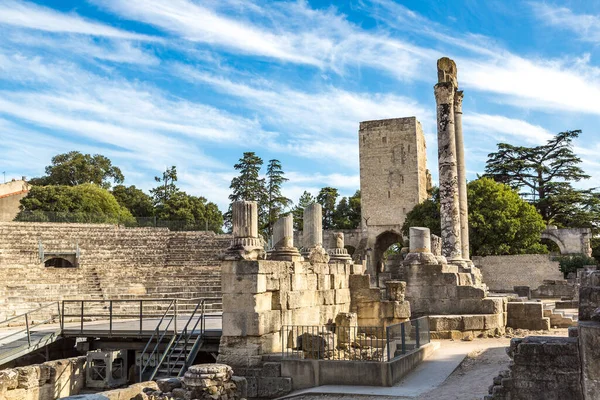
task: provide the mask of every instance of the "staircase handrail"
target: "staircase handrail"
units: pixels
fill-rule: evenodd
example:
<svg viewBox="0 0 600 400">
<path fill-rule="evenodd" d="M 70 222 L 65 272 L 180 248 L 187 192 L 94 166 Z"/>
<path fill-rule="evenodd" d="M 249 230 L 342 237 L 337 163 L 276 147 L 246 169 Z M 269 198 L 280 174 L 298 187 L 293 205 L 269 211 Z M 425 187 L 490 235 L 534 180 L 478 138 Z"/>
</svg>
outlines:
<svg viewBox="0 0 600 400">
<path fill-rule="evenodd" d="M 177 299 L 173 299 L 164 313 L 143 350 L 140 356 L 140 383 L 142 380 L 143 374 L 151 361 L 153 356 L 157 351 L 160 344 L 164 338 L 173 320 L 177 318 Z M 144 355 L 155 337 L 156 337 L 156 343 L 146 362 L 143 361 Z M 171 309 L 174 308 L 174 311 L 166 327 L 161 331 L 160 327 Z M 164 359 L 166 352 L 165 350 L 162 358 L 157 365 L 160 365 Z M 173 342 L 176 335 L 174 335 L 169 344 L 169 346 Z M 156 369 L 152 374 L 152 379 L 156 373 Z"/>
<path fill-rule="evenodd" d="M 200 299 L 200 302 L 197 303 L 184 328 L 178 336 L 175 342 L 171 347 L 167 349 L 168 355 L 167 359 L 169 364 L 171 363 L 171 357 L 174 351 L 180 343 L 183 338 L 184 340 L 184 348 L 186 349 L 189 342 L 190 337 L 196 329 L 200 321 L 202 321 L 200 333 L 196 339 L 196 341 L 203 336 L 204 330 L 204 317 L 205 305 L 206 299 Z M 200 306 L 202 311 L 199 319 L 197 319 L 189 334 L 187 329 L 194 318 Z M 180 352 L 177 357 L 173 363 L 176 364 L 181 358 L 182 353 Z M 183 370 L 189 361 L 187 354 L 186 357 Z M 161 364 L 157 364 L 156 368 L 157 373 L 160 368 Z M 170 374 L 171 371 L 170 364 L 167 369 Z"/>
</svg>

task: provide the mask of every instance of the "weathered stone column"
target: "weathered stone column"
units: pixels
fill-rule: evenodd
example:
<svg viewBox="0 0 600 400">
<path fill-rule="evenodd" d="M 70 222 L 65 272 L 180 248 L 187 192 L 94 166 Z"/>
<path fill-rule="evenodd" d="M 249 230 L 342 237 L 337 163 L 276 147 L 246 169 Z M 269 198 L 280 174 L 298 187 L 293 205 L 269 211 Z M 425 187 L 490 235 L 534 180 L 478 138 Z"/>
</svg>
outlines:
<svg viewBox="0 0 600 400">
<path fill-rule="evenodd" d="M 344 240 L 344 234 L 341 232 L 336 232 L 332 234 L 336 247 L 328 251 L 330 258 L 330 263 L 340 262 L 343 263 L 352 263 L 352 259 L 347 250 L 344 246 L 345 245 Z"/>
<path fill-rule="evenodd" d="M 459 196 L 457 170 L 454 107 L 454 97 L 456 89 L 456 67 L 453 61 L 447 58 L 438 59 L 438 73 L 439 83 L 435 85 L 434 89 L 437 107 L 438 151 L 439 177 L 442 248 L 443 254 L 450 262 L 462 260 Z"/>
<path fill-rule="evenodd" d="M 318 203 L 314 203 L 304 208 L 303 214 L 303 247 L 306 249 L 310 249 L 318 246 L 322 246 L 323 241 L 322 236 L 322 206 Z"/>
<path fill-rule="evenodd" d="M 470 259 L 469 238 L 468 205 L 467 189 L 466 168 L 464 149 L 464 142 L 462 124 L 462 113 L 463 91 L 457 91 L 454 100 L 455 124 L 455 134 L 457 165 L 457 172 L 459 195 L 460 223 L 461 233 L 461 251 L 463 259 L 467 260 Z"/>
<path fill-rule="evenodd" d="M 309 258 L 309 262 L 329 262 L 329 257 L 322 245 L 323 241 L 322 236 L 322 206 L 317 203 L 313 203 L 305 208 L 303 214 L 303 250 L 302 255 Z"/>
<path fill-rule="evenodd" d="M 231 246 L 228 249 L 224 258 L 229 260 L 242 259 L 256 260 L 264 258 L 264 250 L 262 244 L 262 240 L 258 234 L 258 220 L 257 203 L 253 201 L 240 201 L 232 203 L 233 238 Z"/>
<path fill-rule="evenodd" d="M 410 249 L 404 260 L 404 264 L 429 264 L 433 265 L 438 264 L 438 260 L 431 252 L 431 240 L 429 228 L 419 227 L 410 227 L 409 232 Z"/>
<path fill-rule="evenodd" d="M 294 245 L 293 240 L 293 217 L 290 213 L 289 215 L 282 217 L 275 222 L 273 229 L 273 237 L 274 249 L 269 255 L 269 259 L 287 261 L 302 261 L 303 259 L 298 250 Z"/>
</svg>

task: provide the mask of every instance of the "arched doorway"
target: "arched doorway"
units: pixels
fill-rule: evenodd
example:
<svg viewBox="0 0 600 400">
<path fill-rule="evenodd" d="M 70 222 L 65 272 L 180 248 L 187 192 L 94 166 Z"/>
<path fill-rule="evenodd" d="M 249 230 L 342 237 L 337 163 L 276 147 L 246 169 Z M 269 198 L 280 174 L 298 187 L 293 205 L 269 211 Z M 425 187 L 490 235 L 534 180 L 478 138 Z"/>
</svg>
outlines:
<svg viewBox="0 0 600 400">
<path fill-rule="evenodd" d="M 373 258 L 374 266 L 376 273 L 382 272 L 384 269 L 386 257 L 385 254 L 390 247 L 395 245 L 398 246 L 398 250 L 402 249 L 403 239 L 402 235 L 394 231 L 386 231 L 377 236 L 375 244 L 373 251 Z"/>
<path fill-rule="evenodd" d="M 350 256 L 353 256 L 356 250 L 356 248 L 352 246 L 348 245 L 344 246 Z"/>
<path fill-rule="evenodd" d="M 49 259 L 44 262 L 45 267 L 64 268 L 75 268 L 75 265 L 70 261 L 64 258 L 60 257 L 54 257 Z"/>
</svg>

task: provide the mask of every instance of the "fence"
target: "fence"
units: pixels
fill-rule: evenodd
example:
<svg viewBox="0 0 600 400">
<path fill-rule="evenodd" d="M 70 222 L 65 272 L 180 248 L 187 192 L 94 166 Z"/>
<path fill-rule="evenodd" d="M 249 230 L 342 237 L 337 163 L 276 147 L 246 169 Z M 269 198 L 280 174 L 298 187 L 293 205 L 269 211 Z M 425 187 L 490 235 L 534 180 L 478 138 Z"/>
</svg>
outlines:
<svg viewBox="0 0 600 400">
<path fill-rule="evenodd" d="M 332 325 L 314 326 L 291 325 L 282 327 L 282 358 L 318 359 L 335 361 L 339 360 L 376 361 L 380 362 L 391 361 L 415 350 L 430 342 L 429 324 L 428 316 L 384 327 L 344 327 Z"/>
<path fill-rule="evenodd" d="M 208 220 L 196 220 L 192 221 L 186 220 L 168 220 L 160 219 L 154 216 L 144 217 L 122 217 L 124 216 L 96 213 L 74 212 L 52 212 L 36 210 L 37 211 L 20 211 L 14 221 L 25 222 L 75 223 L 106 224 L 116 224 L 128 227 L 164 227 L 174 231 L 202 231 L 215 230 L 215 226 L 211 227 Z"/>
</svg>

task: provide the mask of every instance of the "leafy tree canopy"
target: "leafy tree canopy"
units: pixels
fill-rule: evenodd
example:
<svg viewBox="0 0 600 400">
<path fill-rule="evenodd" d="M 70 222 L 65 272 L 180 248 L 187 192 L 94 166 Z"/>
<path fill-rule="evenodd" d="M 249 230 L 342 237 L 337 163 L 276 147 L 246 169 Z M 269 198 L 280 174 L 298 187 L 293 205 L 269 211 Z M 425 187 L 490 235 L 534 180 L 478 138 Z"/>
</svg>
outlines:
<svg viewBox="0 0 600 400">
<path fill-rule="evenodd" d="M 547 253 L 546 247 L 540 243 L 541 231 L 546 228 L 542 217 L 533 206 L 522 199 L 517 192 L 506 185 L 496 182 L 489 178 L 481 178 L 468 183 L 468 192 L 470 236 L 470 247 L 473 255 L 485 256 L 494 255 Z M 421 226 L 430 228 L 433 234 L 440 235 L 441 225 L 440 219 L 439 196 L 437 191 L 433 191 L 432 198 L 416 206 L 408 213 L 403 228 L 403 233 L 408 236 L 408 231 L 411 226 Z"/>
<path fill-rule="evenodd" d="M 133 186 L 127 187 L 123 185 L 117 185 L 112 189 L 112 193 L 120 205 L 128 209 L 131 213 L 133 215 L 137 217 L 146 217 L 154 215 L 154 206 L 152 197 L 151 197 L 143 191 Z"/>
<path fill-rule="evenodd" d="M 87 183 L 75 186 L 60 185 L 40 186 L 33 186 L 26 197 L 21 200 L 21 210 L 15 219 L 19 221 L 25 221 L 29 220 L 44 221 L 85 222 L 110 223 L 118 223 L 127 224 L 135 221 L 129 210 L 119 204 L 115 198 L 109 191 L 94 184 Z"/>
<path fill-rule="evenodd" d="M 77 151 L 70 151 L 72 152 L 57 155 L 52 158 L 50 165 L 45 168 L 46 176 L 31 179 L 30 183 L 35 186 L 58 185 L 74 186 L 88 183 L 92 183 L 105 188 L 111 188 L 111 182 L 119 184 L 124 181 L 124 177 L 120 169 L 112 164 L 111 160 L 102 155 L 98 155 L 83 154 Z"/>
<path fill-rule="evenodd" d="M 304 209 L 311 204 L 315 202 L 315 199 L 313 195 L 307 191 L 304 191 L 299 200 L 297 205 L 293 208 L 292 212 L 294 220 L 294 229 L 299 230 L 303 230 L 303 217 Z"/>
<path fill-rule="evenodd" d="M 266 177 L 266 181 L 267 203 L 266 207 L 267 211 L 267 223 L 266 230 L 269 237 L 273 234 L 273 226 L 277 220 L 281 216 L 285 209 L 291 205 L 292 201 L 288 198 L 282 195 L 281 191 L 281 187 L 284 182 L 289 181 L 284 176 L 281 163 L 279 160 L 273 159 L 268 162 Z"/>
<path fill-rule="evenodd" d="M 336 206 L 337 199 L 339 195 L 337 188 L 327 187 L 323 187 L 320 191 L 316 198 L 317 201 L 322 207 L 323 222 L 322 227 L 327 230 L 335 228 L 334 221 L 334 217 Z"/>
<path fill-rule="evenodd" d="M 355 229 L 360 227 L 361 219 L 361 207 L 360 190 L 357 190 L 354 195 L 348 198 L 343 197 L 337 205 L 333 218 L 334 222 L 333 224 L 335 229 Z"/>
</svg>

